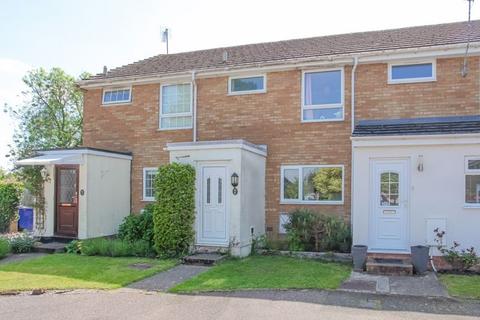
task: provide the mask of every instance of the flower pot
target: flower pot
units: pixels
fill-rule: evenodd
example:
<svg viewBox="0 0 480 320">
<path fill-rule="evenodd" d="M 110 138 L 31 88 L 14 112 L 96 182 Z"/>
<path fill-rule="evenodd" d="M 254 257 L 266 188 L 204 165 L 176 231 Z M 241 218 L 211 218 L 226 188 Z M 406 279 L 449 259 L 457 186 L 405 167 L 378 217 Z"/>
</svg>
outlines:
<svg viewBox="0 0 480 320">
<path fill-rule="evenodd" d="M 368 246 L 362 245 L 353 245 L 351 251 L 353 262 L 354 267 L 354 271 L 363 271 L 364 269 L 365 264 L 367 255 L 367 252 Z"/>
<path fill-rule="evenodd" d="M 427 246 L 418 245 L 416 246 L 411 246 L 411 253 L 412 263 L 416 274 L 421 274 L 425 273 L 428 269 L 429 255 L 429 247 Z"/>
</svg>

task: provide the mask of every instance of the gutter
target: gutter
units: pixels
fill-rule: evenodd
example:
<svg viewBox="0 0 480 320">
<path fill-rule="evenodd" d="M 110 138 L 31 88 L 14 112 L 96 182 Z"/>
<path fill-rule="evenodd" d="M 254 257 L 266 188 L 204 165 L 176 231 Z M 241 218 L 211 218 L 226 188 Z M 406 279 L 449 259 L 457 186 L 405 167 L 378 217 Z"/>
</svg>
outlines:
<svg viewBox="0 0 480 320">
<path fill-rule="evenodd" d="M 234 65 L 227 67 L 214 67 L 197 70 L 195 75 L 205 77 L 214 77 L 222 75 L 229 75 L 233 72 L 246 72 L 254 70 L 257 72 L 290 68 L 313 67 L 335 63 L 338 64 L 349 64 L 353 55 L 361 57 L 364 63 L 369 62 L 371 63 L 385 60 L 408 59 L 408 57 L 399 57 L 394 55 L 411 54 L 416 56 L 411 58 L 424 58 L 432 56 L 434 50 L 434 56 L 451 56 L 462 55 L 464 52 L 464 43 L 450 45 L 396 49 L 369 51 L 356 53 L 337 54 L 326 56 L 318 56 L 303 58 L 296 58 L 268 61 L 238 65 Z M 97 88 L 110 85 L 118 85 L 136 83 L 157 83 L 161 80 L 175 79 L 181 77 L 187 78 L 191 75 L 189 71 L 184 71 L 173 73 L 164 73 L 113 78 L 88 80 L 81 80 L 77 82 L 78 86 L 85 89 L 90 88 Z M 471 43 L 471 53 L 480 53 L 480 42 Z"/>
</svg>

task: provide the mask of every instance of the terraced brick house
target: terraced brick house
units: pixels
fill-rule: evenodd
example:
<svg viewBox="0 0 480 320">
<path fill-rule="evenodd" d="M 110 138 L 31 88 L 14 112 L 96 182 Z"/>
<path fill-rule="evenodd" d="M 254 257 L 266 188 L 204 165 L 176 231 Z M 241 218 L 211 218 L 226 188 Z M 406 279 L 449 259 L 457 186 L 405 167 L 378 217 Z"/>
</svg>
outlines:
<svg viewBox="0 0 480 320">
<path fill-rule="evenodd" d="M 454 240 L 479 247 L 478 227 L 480 223 L 480 21 L 474 21 L 318 37 L 213 49 L 156 56 L 104 72 L 79 83 L 84 92 L 84 147 L 79 153 L 100 153 L 109 160 L 109 153 L 98 149 L 114 151 L 114 157 L 131 163 L 131 167 L 109 167 L 107 162 L 91 176 L 125 176 L 122 188 L 113 178 L 95 193 L 111 194 L 113 201 L 126 201 L 117 215 L 138 212 L 154 199 L 152 180 L 159 165 L 175 161 L 192 163 L 197 171 L 196 245 L 219 248 L 233 245 L 233 254 L 248 255 L 252 237 L 266 233 L 271 238 L 280 237 L 285 232 L 282 226 L 291 211 L 303 207 L 327 214 L 339 216 L 352 224 L 354 244 L 366 244 L 371 252 L 409 254 L 411 245 L 433 244 L 434 228 L 445 230 L 448 244 Z M 109 223 L 108 204 L 97 205 L 91 199 L 89 215 L 108 215 L 91 223 L 83 221 L 74 236 L 91 234 L 85 228 L 98 228 L 97 223 Z M 52 175 L 55 165 L 68 164 L 86 165 L 64 157 L 72 155 L 67 149 L 61 157 L 45 153 Z M 90 196 L 81 174 L 76 186 Z M 78 214 L 65 216 L 66 224 L 73 225 Z M 61 231 L 61 226 L 49 228 L 52 233 Z M 52 181 L 49 191 L 52 195 L 56 182 Z M 108 231 L 115 232 L 113 224 Z"/>
</svg>

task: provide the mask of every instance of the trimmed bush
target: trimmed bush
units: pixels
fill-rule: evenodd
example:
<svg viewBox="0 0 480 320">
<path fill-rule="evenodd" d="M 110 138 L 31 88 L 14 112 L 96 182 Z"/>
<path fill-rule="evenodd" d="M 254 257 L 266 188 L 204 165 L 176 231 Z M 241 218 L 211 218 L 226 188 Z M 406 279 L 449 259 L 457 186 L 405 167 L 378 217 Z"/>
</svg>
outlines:
<svg viewBox="0 0 480 320">
<path fill-rule="evenodd" d="M 319 214 L 307 209 L 298 209 L 290 214 L 289 221 L 284 226 L 287 231 L 287 237 L 289 249 L 293 251 L 326 251 L 349 252 L 351 245 L 351 229 L 343 220 L 335 216 L 330 216 Z"/>
<path fill-rule="evenodd" d="M 1 259 L 7 256 L 10 251 L 10 245 L 7 239 L 1 238 L 0 239 L 0 259 Z"/>
<path fill-rule="evenodd" d="M 154 243 L 153 240 L 154 235 L 153 226 L 153 216 L 154 204 L 148 204 L 144 209 L 143 213 L 139 214 L 133 214 L 126 217 L 123 222 L 119 227 L 118 237 L 123 240 L 132 243 L 141 240 L 148 242 L 152 247 Z"/>
<path fill-rule="evenodd" d="M 18 214 L 18 207 L 20 199 L 20 193 L 21 195 L 19 184 L 11 182 L 0 181 L 0 233 L 8 232 L 11 223 L 17 218 Z"/>
<path fill-rule="evenodd" d="M 35 243 L 35 239 L 34 237 L 27 233 L 20 233 L 12 236 L 8 238 L 9 244 L 10 244 L 10 248 L 12 253 L 26 253 L 31 252 Z"/>
<path fill-rule="evenodd" d="M 154 225 L 154 243 L 156 251 L 163 256 L 177 256 L 187 253 L 194 240 L 194 213 L 195 205 L 194 201 L 195 197 L 195 170 L 191 165 L 185 164 L 174 163 L 159 167 L 155 180 L 155 192 L 156 200 L 153 217 Z"/>
</svg>

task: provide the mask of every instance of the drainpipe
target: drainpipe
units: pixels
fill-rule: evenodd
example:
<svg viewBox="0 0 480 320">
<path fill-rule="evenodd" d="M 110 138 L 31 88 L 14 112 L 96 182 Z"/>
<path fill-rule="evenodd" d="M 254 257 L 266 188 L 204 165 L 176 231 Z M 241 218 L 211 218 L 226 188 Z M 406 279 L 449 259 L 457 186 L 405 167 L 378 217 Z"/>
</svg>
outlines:
<svg viewBox="0 0 480 320">
<path fill-rule="evenodd" d="M 193 124 L 193 139 L 192 137 L 193 142 L 197 142 L 197 88 L 195 78 L 196 73 L 195 70 L 192 70 L 192 102 L 193 120 L 192 118 Z"/>
<path fill-rule="evenodd" d="M 359 59 L 356 55 L 353 59 L 353 66 L 351 74 L 351 133 L 353 133 L 355 124 L 355 74 Z M 351 209 L 350 209 L 352 236 L 353 234 L 353 210 L 354 180 L 354 170 L 353 172 L 354 164 L 354 157 L 353 146 L 352 144 L 351 165 L 351 195 L 350 193 L 351 199 Z"/>
</svg>

